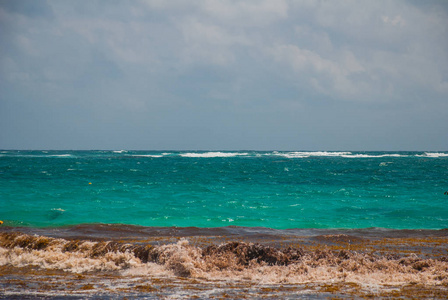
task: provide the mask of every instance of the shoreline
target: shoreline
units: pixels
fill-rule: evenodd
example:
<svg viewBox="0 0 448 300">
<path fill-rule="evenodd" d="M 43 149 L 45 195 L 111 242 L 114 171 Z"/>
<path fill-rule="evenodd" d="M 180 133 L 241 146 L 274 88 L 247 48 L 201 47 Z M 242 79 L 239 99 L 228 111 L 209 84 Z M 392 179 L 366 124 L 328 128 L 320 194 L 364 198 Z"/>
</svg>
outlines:
<svg viewBox="0 0 448 300">
<path fill-rule="evenodd" d="M 338 297 L 395 297 L 412 298 L 419 297 L 448 298 L 448 230 L 387 230 L 373 229 L 351 230 L 318 230 L 299 235 L 300 230 L 282 230 L 280 235 L 278 230 L 230 227 L 216 229 L 190 228 L 151 228 L 103 224 L 99 226 L 85 225 L 65 229 L 55 228 L 47 235 L 36 235 L 35 229 L 25 233 L 16 228 L 0 227 L 0 243 L 1 297 L 18 297 L 20 291 L 32 297 L 84 297 L 89 298 L 128 297 L 165 298 L 169 297 L 188 298 L 198 294 L 200 298 L 223 297 L 235 298 L 292 297 L 315 298 Z M 62 285 L 68 286 L 66 290 L 57 289 Z"/>
<path fill-rule="evenodd" d="M 131 233 L 135 235 L 148 236 L 173 235 L 185 236 L 200 235 L 206 236 L 215 235 L 237 235 L 250 236 L 256 234 L 262 235 L 285 236 L 314 236 L 328 234 L 347 234 L 356 236 L 373 238 L 378 237 L 415 237 L 438 236 L 448 236 L 448 228 L 406 228 L 402 229 L 378 227 L 356 228 L 288 228 L 282 229 L 259 226 L 236 226 L 232 225 L 211 227 L 183 226 L 151 226 L 117 223 L 88 223 L 72 224 L 57 226 L 20 226 L 10 225 L 7 220 L 0 227 L 0 232 L 7 232 L 20 231 L 25 233 L 47 235 L 58 237 L 62 237 L 85 233 L 93 235 L 95 237 L 113 238 L 119 235 Z"/>
</svg>

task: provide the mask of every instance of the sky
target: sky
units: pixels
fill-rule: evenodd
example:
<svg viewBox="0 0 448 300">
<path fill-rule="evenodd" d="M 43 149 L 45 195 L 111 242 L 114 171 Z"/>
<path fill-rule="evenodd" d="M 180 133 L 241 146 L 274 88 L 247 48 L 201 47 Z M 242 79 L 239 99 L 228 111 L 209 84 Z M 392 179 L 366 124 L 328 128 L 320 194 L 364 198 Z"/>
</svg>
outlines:
<svg viewBox="0 0 448 300">
<path fill-rule="evenodd" d="M 194 0 L 137 0 L 133 1 L 107 0 L 86 1 L 0 0 L 0 149 L 21 149 L 88 150 L 92 149 L 131 150 L 257 150 L 448 151 L 448 1 L 384 1 Z"/>
</svg>

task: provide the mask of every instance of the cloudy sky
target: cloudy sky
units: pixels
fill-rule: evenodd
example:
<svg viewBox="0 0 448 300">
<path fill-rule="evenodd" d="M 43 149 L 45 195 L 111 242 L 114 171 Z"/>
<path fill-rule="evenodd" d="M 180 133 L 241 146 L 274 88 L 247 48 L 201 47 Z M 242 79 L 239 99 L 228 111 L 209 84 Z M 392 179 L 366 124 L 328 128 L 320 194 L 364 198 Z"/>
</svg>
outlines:
<svg viewBox="0 0 448 300">
<path fill-rule="evenodd" d="M 0 0 L 0 149 L 98 149 L 243 150 L 448 150 L 448 1 L 366 1 L 210 0 L 184 0 L 86 1 Z"/>
</svg>

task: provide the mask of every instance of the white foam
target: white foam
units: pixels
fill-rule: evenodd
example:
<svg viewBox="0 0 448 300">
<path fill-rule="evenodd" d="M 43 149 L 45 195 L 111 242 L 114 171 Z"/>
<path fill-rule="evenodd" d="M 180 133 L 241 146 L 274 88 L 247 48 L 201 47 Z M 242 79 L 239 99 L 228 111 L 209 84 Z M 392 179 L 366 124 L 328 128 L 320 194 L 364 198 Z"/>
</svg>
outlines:
<svg viewBox="0 0 448 300">
<path fill-rule="evenodd" d="M 394 157 L 408 157 L 409 155 L 398 154 L 396 153 L 373 155 L 375 154 L 353 154 L 352 152 L 340 151 L 342 152 L 334 151 L 302 151 L 284 152 L 272 151 L 274 152 L 265 154 L 265 156 L 280 156 L 288 158 L 298 158 L 321 157 L 332 157 L 355 158 L 371 158 Z"/>
<path fill-rule="evenodd" d="M 432 152 L 425 152 L 425 154 L 423 155 L 415 155 L 418 157 L 426 157 L 435 158 L 444 157 L 448 157 L 448 153 Z"/>
<path fill-rule="evenodd" d="M 60 154 L 58 155 L 45 155 L 42 157 L 62 157 L 60 158 L 65 157 L 73 157 L 73 155 L 69 154 Z"/>
<path fill-rule="evenodd" d="M 12 155 L 10 156 L 17 157 L 24 157 L 31 158 L 29 157 L 36 158 L 53 158 L 51 157 L 57 158 L 74 157 L 75 157 L 74 155 L 70 154 L 57 154 L 49 155 L 45 154 L 41 155 L 31 154 L 22 154 L 18 155 Z"/>
<path fill-rule="evenodd" d="M 125 153 L 129 151 L 126 150 L 117 150 L 113 151 L 113 153 Z"/>
<path fill-rule="evenodd" d="M 59 211 L 63 212 L 67 210 L 60 208 L 53 208 L 50 210 L 55 211 Z"/>
<path fill-rule="evenodd" d="M 347 155 L 351 155 L 353 153 L 349 152 L 335 152 L 319 151 L 303 152 L 305 151 L 295 152 L 291 152 L 283 153 L 275 151 L 271 153 L 273 154 L 271 155 L 281 156 L 289 158 L 298 158 L 319 157 L 335 157 Z"/>
<path fill-rule="evenodd" d="M 224 157 L 230 157 L 243 156 L 247 156 L 248 154 L 249 153 L 230 152 L 207 152 L 203 153 L 183 153 L 179 155 L 183 157 L 200 158 L 205 158 Z"/>
<path fill-rule="evenodd" d="M 139 155 L 131 155 L 129 156 L 136 157 L 144 157 L 159 158 L 165 156 L 163 155 L 154 155 L 146 154 L 143 154 Z"/>
<path fill-rule="evenodd" d="M 62 157 L 60 158 L 69 157 L 75 157 L 74 155 L 70 154 L 55 154 L 51 155 L 45 154 L 29 154 L 25 153 L 23 154 L 9 153 L 4 151 L 1 153 L 5 153 L 5 155 L 1 154 L 0 154 L 1 156 L 14 157 L 36 158 L 48 158 L 55 157 L 57 158 Z"/>
<path fill-rule="evenodd" d="M 393 154 L 372 155 L 366 154 L 352 154 L 350 155 L 341 155 L 341 157 L 350 158 L 374 158 L 391 157 L 407 157 L 407 155 Z"/>
<path fill-rule="evenodd" d="M 34 241 L 30 241 L 30 236 L 25 235 L 14 238 L 19 242 L 29 241 L 33 245 L 44 242 L 48 243 L 47 248 L 40 250 L 22 248 L 17 246 L 8 248 L 0 247 L 0 266 L 26 267 L 35 266 L 46 269 L 57 269 L 75 273 L 102 271 L 118 271 L 125 275 L 137 276 L 142 275 L 177 277 L 188 277 L 204 280 L 238 280 L 251 281 L 258 284 L 292 284 L 312 282 L 317 283 L 334 283 L 351 282 L 366 285 L 383 287 L 389 284 L 399 285 L 414 282 L 432 285 L 446 282 L 448 266 L 447 262 L 430 259 L 420 260 L 416 254 L 400 259 L 391 259 L 366 253 L 360 253 L 348 251 L 349 257 L 341 259 L 337 252 L 324 250 L 305 252 L 299 260 L 286 265 L 271 265 L 255 259 L 248 261 L 248 265 L 244 265 L 237 260 L 245 252 L 225 251 L 220 253 L 204 255 L 204 251 L 200 248 L 189 244 L 188 240 L 182 239 L 176 243 L 158 246 L 154 246 L 153 250 L 157 252 L 154 261 L 144 263 L 129 250 L 105 251 L 107 243 L 90 242 L 86 241 L 80 244 L 72 251 L 65 251 L 68 241 L 36 236 Z M 415 263 L 421 261 L 425 267 L 417 272 Z"/>
</svg>

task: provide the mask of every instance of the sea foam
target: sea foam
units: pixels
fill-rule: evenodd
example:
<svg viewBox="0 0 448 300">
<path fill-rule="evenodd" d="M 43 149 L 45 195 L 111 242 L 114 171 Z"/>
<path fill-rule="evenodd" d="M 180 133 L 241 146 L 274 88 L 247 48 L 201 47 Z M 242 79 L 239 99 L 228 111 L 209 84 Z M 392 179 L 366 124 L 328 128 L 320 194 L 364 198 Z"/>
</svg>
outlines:
<svg viewBox="0 0 448 300">
<path fill-rule="evenodd" d="M 191 153 L 181 153 L 180 155 L 181 157 L 200 158 L 206 158 L 225 157 L 229 157 L 244 156 L 248 155 L 248 153 L 232 152 L 212 152 L 198 153 L 195 152 Z"/>
<path fill-rule="evenodd" d="M 190 244 L 187 239 L 181 239 L 176 243 L 155 246 L 107 241 L 94 242 L 82 240 L 69 240 L 15 233 L 2 233 L 0 237 L 0 266 L 7 265 L 20 268 L 31 266 L 47 269 L 55 269 L 73 273 L 98 272 L 120 272 L 124 276 L 131 275 L 149 276 L 170 276 L 211 280 L 243 280 L 261 284 L 288 284 L 338 282 L 351 282 L 366 285 L 386 286 L 392 284 L 418 283 L 427 285 L 448 284 L 448 262 L 444 259 L 422 258 L 414 254 L 406 255 L 395 253 L 380 255 L 370 249 L 365 251 L 351 249 L 363 249 L 367 246 L 355 246 L 366 241 L 345 235 L 331 235 L 316 237 L 330 243 L 341 243 L 347 247 L 338 246 L 334 249 L 294 246 L 296 247 L 277 248 L 260 244 L 232 241 L 221 244 L 201 247 Z M 389 240 L 390 245 L 395 242 Z"/>
<path fill-rule="evenodd" d="M 442 157 L 448 157 L 448 153 L 432 152 L 425 152 L 425 154 L 421 155 L 417 155 L 415 156 L 422 157 L 439 158 Z"/>
</svg>

